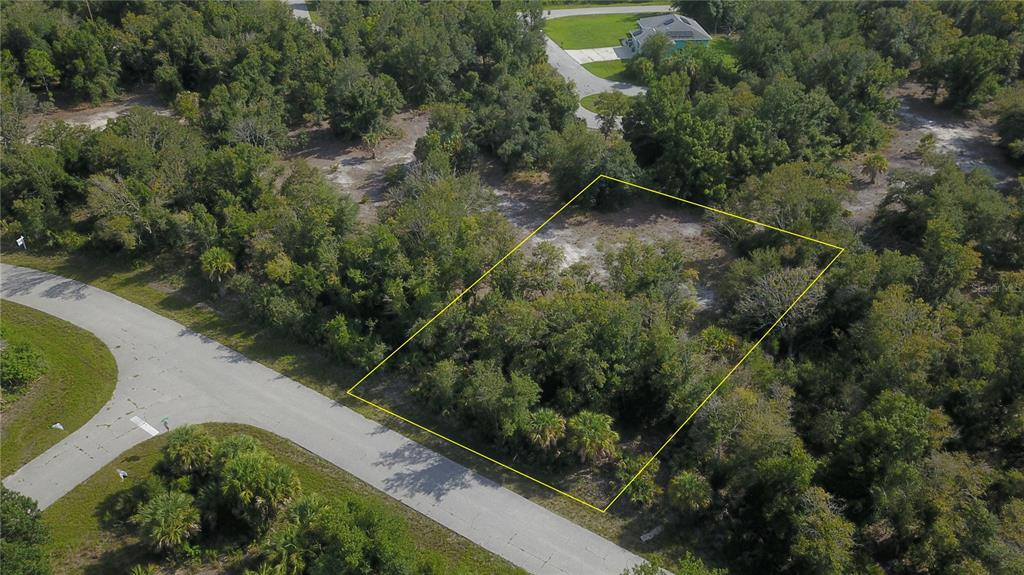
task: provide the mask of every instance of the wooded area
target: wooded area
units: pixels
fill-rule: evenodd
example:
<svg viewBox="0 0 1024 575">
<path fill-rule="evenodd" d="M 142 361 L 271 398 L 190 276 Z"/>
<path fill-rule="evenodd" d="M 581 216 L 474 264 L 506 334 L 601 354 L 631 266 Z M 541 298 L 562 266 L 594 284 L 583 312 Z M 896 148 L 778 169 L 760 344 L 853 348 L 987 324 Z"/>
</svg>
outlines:
<svg viewBox="0 0 1024 575">
<path fill-rule="evenodd" d="M 640 183 L 848 248 L 819 285 L 720 391 L 610 514 L 662 513 L 672 532 L 701 526 L 704 546 L 695 557 L 668 556 L 669 567 L 686 573 L 783 571 L 795 573 L 1020 573 L 1024 567 L 1024 181 L 1001 187 L 982 169 L 966 171 L 927 141 L 919 147 L 920 169 L 888 172 L 888 194 L 866 229 L 851 226 L 844 208 L 854 174 L 848 164 L 884 146 L 895 128 L 895 85 L 906 77 L 925 84 L 938 106 L 993 116 L 1000 143 L 1019 166 L 1024 152 L 1024 4 L 1017 2 L 677 2 L 711 32 L 733 34 L 735 59 L 696 45 L 676 52 L 650 41 L 628 67 L 650 90 L 633 101 L 608 98 L 603 131 L 590 131 L 572 117 L 578 102 L 573 87 L 545 62 L 541 6 L 535 2 L 322 2 L 317 17 L 323 33 L 293 18 L 283 2 L 5 2 L 2 7 L 2 204 L 4 241 L 23 235 L 33 248 L 108 254 L 139 260 L 167 253 L 208 279 L 211 297 L 235 300 L 256 320 L 328 352 L 345 364 L 371 368 L 517 243 L 519 231 L 498 210 L 479 173 L 482 160 L 494 158 L 506 169 L 546 172 L 555 191 L 568 199 L 600 173 Z M 515 449 L 538 465 L 556 465 L 565 456 L 628 479 L 644 461 L 617 446 L 625 428 L 672 429 L 827 262 L 822 252 L 768 231 L 711 218 L 706 222 L 734 257 L 719 284 L 716 323 L 692 332 L 695 278 L 680 242 L 628 241 L 605 252 L 602 275 L 582 264 L 565 266 L 558 248 L 543 245 L 505 261 L 473 298 L 453 308 L 410 346 L 395 370 L 424 404 L 478 430 L 497 449 Z M 416 145 L 416 164 L 386 173 L 387 201 L 372 224 L 356 220 L 356 204 L 307 163 L 287 157 L 303 130 L 322 123 L 371 150 L 392 133 L 391 116 L 409 106 L 430 110 L 430 127 Z M 34 120 L 52 99 L 101 100 L 152 82 L 175 111 L 172 117 L 137 108 L 99 130 Z M 326 511 L 308 501 L 252 523 L 305 541 L 322 535 L 301 530 L 300 513 Z M 627 209 L 631 195 L 606 181 L 586 194 L 585 208 L 602 211 Z M 191 483 L 150 511 L 176 515 L 202 493 Z M 864 167 L 873 179 L 888 170 L 881 156 Z M 388 573 L 419 573 L 403 564 Z"/>
</svg>

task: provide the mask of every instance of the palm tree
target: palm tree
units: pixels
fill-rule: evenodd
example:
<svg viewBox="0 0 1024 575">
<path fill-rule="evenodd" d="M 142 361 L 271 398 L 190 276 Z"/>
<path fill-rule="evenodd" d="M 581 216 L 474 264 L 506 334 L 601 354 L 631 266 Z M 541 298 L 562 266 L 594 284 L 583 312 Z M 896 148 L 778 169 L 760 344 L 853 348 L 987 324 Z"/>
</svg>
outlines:
<svg viewBox="0 0 1024 575">
<path fill-rule="evenodd" d="M 199 511 L 193 504 L 193 497 L 189 494 L 176 491 L 170 491 L 156 496 L 140 508 L 138 512 L 131 518 L 131 522 L 139 527 L 140 534 L 145 541 L 158 552 L 181 550 L 191 538 L 200 531 Z"/>
<path fill-rule="evenodd" d="M 185 425 L 174 430 L 169 436 L 167 444 L 164 449 L 164 460 L 171 472 L 177 476 L 181 476 L 193 474 L 202 475 L 208 472 L 213 459 L 214 441 L 211 435 L 200 427 L 189 425 Z"/>
<path fill-rule="evenodd" d="M 151 564 L 141 565 L 143 564 L 137 564 L 130 570 L 130 575 L 158 575 L 158 569 L 155 565 Z"/>
<path fill-rule="evenodd" d="M 281 464 L 265 451 L 259 450 L 240 453 L 227 461 L 223 468 L 220 488 L 222 500 L 231 506 L 236 516 L 245 520 L 256 530 L 264 530 L 279 510 L 285 507 L 300 490 L 298 478 L 290 467 Z"/>
<path fill-rule="evenodd" d="M 612 428 L 613 419 L 608 415 L 584 410 L 570 418 L 567 425 L 568 444 L 571 449 L 577 452 L 583 461 L 603 462 L 609 460 L 616 454 L 619 435 Z"/>
<path fill-rule="evenodd" d="M 878 175 L 887 171 L 888 169 L 888 164 L 886 158 L 879 154 L 873 154 L 867 158 L 862 168 L 862 173 L 868 175 L 872 184 L 875 183 Z"/>
<path fill-rule="evenodd" d="M 552 448 L 565 434 L 566 423 L 564 417 L 552 409 L 548 408 L 541 408 L 531 414 L 528 429 L 528 436 L 529 440 L 539 447 L 546 450 Z"/>
<path fill-rule="evenodd" d="M 225 249 L 220 247 L 214 247 L 205 251 L 200 258 L 201 267 L 204 274 L 217 284 L 221 284 L 225 276 L 234 271 L 235 267 L 234 259 L 231 253 Z"/>
</svg>

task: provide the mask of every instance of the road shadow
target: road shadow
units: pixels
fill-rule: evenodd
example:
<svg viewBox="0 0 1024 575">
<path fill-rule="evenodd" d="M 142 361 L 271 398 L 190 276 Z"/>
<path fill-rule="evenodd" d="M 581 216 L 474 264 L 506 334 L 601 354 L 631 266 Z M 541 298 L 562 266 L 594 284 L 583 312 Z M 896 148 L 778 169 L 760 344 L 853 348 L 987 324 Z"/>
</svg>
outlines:
<svg viewBox="0 0 1024 575">
<path fill-rule="evenodd" d="M 3 284 L 0 290 L 0 295 L 7 297 L 11 297 L 30 294 L 40 285 L 49 280 L 52 277 L 37 270 L 22 270 L 4 271 L 3 276 Z"/>
<path fill-rule="evenodd" d="M 417 444 L 409 442 L 398 449 L 381 454 L 380 459 L 373 465 L 395 471 L 383 481 L 387 492 L 394 494 L 412 495 L 421 494 L 428 495 L 438 501 L 451 492 L 468 488 L 480 482 L 474 480 L 471 471 Z"/>
<path fill-rule="evenodd" d="M 79 282 L 72 280 L 67 280 L 48 288 L 42 293 L 42 296 L 51 299 L 74 300 L 81 300 L 85 299 L 87 286 Z"/>
</svg>

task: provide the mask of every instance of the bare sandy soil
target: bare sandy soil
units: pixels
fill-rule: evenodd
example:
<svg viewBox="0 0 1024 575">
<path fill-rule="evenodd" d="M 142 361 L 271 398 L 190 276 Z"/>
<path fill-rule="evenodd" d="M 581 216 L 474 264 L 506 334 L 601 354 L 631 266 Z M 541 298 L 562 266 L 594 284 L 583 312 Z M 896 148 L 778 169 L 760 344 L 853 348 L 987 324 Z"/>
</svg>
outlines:
<svg viewBox="0 0 1024 575">
<path fill-rule="evenodd" d="M 981 169 L 990 173 L 1002 187 L 1010 186 L 1019 173 L 1007 160 L 1005 153 L 996 144 L 996 138 L 991 119 L 968 118 L 933 104 L 924 87 L 918 83 L 906 81 L 901 84 L 896 93 L 900 100 L 896 129 L 892 140 L 881 152 L 887 159 L 890 172 L 901 169 L 924 169 L 920 158 L 915 152 L 921 137 L 928 133 L 935 134 L 937 151 L 951 154 L 963 169 Z M 888 177 L 880 174 L 872 184 L 867 176 L 859 175 L 852 183 L 853 197 L 846 205 L 855 226 L 862 226 L 870 220 L 887 191 Z M 855 174 L 860 167 L 859 162 L 854 168 Z"/>
<path fill-rule="evenodd" d="M 581 261 L 587 262 L 600 274 L 603 270 L 602 252 L 620 245 L 631 235 L 645 241 L 676 240 L 683 242 L 694 268 L 700 272 L 701 278 L 698 282 L 698 301 L 702 308 L 711 304 L 713 297 L 709 282 L 725 264 L 727 255 L 722 245 L 709 234 L 703 210 L 688 207 L 666 199 L 657 197 L 641 190 L 630 189 L 636 196 L 630 203 L 618 210 L 602 212 L 572 205 L 545 225 L 523 248 L 538 241 L 550 242 L 563 249 L 565 266 Z M 526 235 L 542 224 L 564 204 L 565 200 L 558 197 L 543 175 L 505 175 L 497 165 L 487 164 L 483 170 L 483 182 L 493 188 L 498 200 L 497 209 Z"/>
<path fill-rule="evenodd" d="M 327 126 L 307 132 L 308 142 L 292 153 L 291 157 L 300 157 L 323 171 L 331 182 L 360 205 L 359 218 L 363 221 L 375 221 L 378 204 L 383 203 L 384 177 L 389 168 L 408 165 L 415 161 L 414 152 L 416 141 L 426 133 L 429 118 L 426 113 L 419 111 L 409 111 L 396 115 L 391 122 L 402 133 L 399 137 L 380 143 L 375 156 L 362 147 L 359 141 L 344 141 L 335 136 Z"/>
<path fill-rule="evenodd" d="M 142 107 L 151 109 L 161 115 L 172 115 L 172 110 L 163 103 L 152 89 L 146 89 L 139 92 L 125 95 L 109 102 L 96 105 L 89 103 L 65 104 L 57 103 L 56 107 L 44 113 L 34 115 L 29 118 L 28 125 L 29 133 L 34 132 L 43 122 L 61 120 L 69 124 L 87 126 L 92 129 L 103 129 L 109 121 L 120 117 L 133 107 Z"/>
</svg>

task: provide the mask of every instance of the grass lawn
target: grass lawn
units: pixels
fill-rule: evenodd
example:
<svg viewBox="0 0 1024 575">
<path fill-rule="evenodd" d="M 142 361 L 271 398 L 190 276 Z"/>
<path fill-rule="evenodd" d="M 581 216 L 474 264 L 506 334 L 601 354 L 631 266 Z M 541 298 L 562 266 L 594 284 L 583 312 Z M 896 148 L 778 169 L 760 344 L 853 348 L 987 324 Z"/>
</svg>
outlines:
<svg viewBox="0 0 1024 575">
<path fill-rule="evenodd" d="M 577 8 L 635 6 L 666 5 L 670 3 L 668 0 L 635 0 L 631 1 L 627 0 L 611 0 L 603 2 L 598 0 L 585 1 L 576 3 L 557 0 L 543 0 L 542 5 L 544 10 L 572 9 Z"/>
<path fill-rule="evenodd" d="M 52 533 L 48 550 L 55 573 L 127 573 L 133 565 L 141 563 L 159 563 L 160 557 L 151 555 L 135 538 L 107 519 L 107 508 L 115 494 L 145 480 L 161 457 L 160 451 L 167 437 L 161 434 L 127 451 L 55 503 L 43 513 L 43 520 Z M 352 476 L 290 442 L 271 433 L 247 426 L 234 424 L 208 424 L 203 426 L 216 437 L 242 432 L 253 436 L 282 462 L 295 469 L 305 493 L 316 492 L 327 497 L 342 500 L 362 500 L 404 523 L 418 550 L 436 552 L 451 560 L 445 572 L 486 573 L 522 573 L 511 564 L 369 486 Z M 218 573 L 241 557 L 235 556 L 212 561 Z M 122 482 L 116 474 L 117 467 L 129 472 L 128 479 Z"/>
<path fill-rule="evenodd" d="M 667 547 L 656 539 L 648 543 L 642 542 L 639 536 L 665 521 L 665 515 L 657 509 L 636 514 L 625 501 L 603 514 L 596 513 L 567 498 L 486 461 L 417 428 L 397 420 L 346 395 L 344 391 L 365 373 L 342 364 L 291 337 L 254 324 L 228 302 L 209 302 L 209 288 L 199 283 L 199 278 L 181 275 L 182 261 L 167 261 L 165 257 L 132 263 L 114 257 L 83 254 L 41 254 L 13 252 L 3 254 L 5 263 L 43 270 L 87 283 L 108 291 L 180 323 L 337 401 L 341 404 L 404 435 L 408 438 L 432 449 L 533 501 L 602 536 L 646 557 L 670 556 L 683 550 L 697 551 L 704 548 L 699 533 L 680 535 Z"/>
<path fill-rule="evenodd" d="M 117 368 L 113 357 L 107 347 L 92 334 L 55 317 L 9 301 L 1 301 L 0 311 L 7 344 L 27 344 L 44 356 L 47 365 L 46 373 L 19 396 L 7 395 L 0 424 L 0 475 L 7 476 L 87 422 L 111 398 L 117 379 Z M 66 428 L 62 431 L 49 427 L 58 421 Z"/>
<path fill-rule="evenodd" d="M 621 39 L 625 37 L 628 32 L 637 28 L 637 20 L 642 17 L 647 17 L 657 15 L 652 13 L 644 14 L 608 14 L 566 17 L 545 21 L 545 32 L 553 41 L 565 50 L 591 48 L 610 47 L 619 46 Z"/>
<path fill-rule="evenodd" d="M 626 61 L 622 60 L 611 60 L 609 61 L 592 62 L 583 64 L 584 68 L 596 76 L 613 81 L 618 82 L 635 83 L 626 71 Z"/>
</svg>

